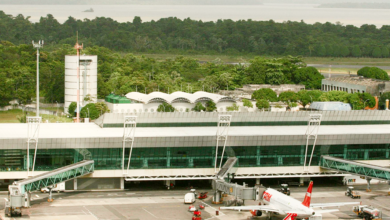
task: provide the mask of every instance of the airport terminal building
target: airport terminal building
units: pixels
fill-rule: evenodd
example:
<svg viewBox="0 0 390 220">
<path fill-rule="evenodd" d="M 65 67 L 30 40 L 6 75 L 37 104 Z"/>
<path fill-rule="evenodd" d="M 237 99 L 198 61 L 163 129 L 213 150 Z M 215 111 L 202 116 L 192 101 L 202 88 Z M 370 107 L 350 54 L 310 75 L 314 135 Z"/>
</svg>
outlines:
<svg viewBox="0 0 390 220">
<path fill-rule="evenodd" d="M 94 159 L 94 173 L 71 184 L 74 189 L 114 188 L 123 188 L 124 179 L 130 181 L 212 179 L 215 173 L 216 137 L 219 113 L 174 112 L 170 113 L 107 113 L 92 123 L 79 124 L 53 123 L 42 123 L 40 127 L 38 147 L 35 165 L 36 174 L 58 168 L 87 159 Z M 309 140 L 308 153 L 306 151 L 308 119 L 313 112 L 300 112 L 282 112 L 224 113 L 232 116 L 224 156 L 224 160 L 231 156 L 238 157 L 236 178 L 248 179 L 335 176 L 344 176 L 348 174 L 322 169 L 320 165 L 320 155 L 326 155 L 384 166 L 389 166 L 390 111 L 334 111 L 314 112 L 323 116 L 318 134 L 310 168 L 304 171 L 305 155 L 308 162 L 313 145 L 313 140 Z M 27 124 L 1 124 L 0 129 L 0 167 L 1 179 L 23 179 L 27 177 Z M 123 152 L 124 116 L 137 116 L 137 124 L 129 171 L 121 169 L 127 166 L 131 146 L 126 145 Z M 224 144 L 220 142 L 217 155 L 219 165 Z M 35 149 L 30 147 L 30 167 L 32 162 Z"/>
</svg>

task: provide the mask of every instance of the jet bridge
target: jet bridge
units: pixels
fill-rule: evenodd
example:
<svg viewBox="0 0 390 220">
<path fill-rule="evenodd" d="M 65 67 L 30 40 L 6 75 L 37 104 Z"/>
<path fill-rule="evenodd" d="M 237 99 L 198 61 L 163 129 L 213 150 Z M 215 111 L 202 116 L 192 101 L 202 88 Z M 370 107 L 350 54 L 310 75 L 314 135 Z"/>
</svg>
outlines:
<svg viewBox="0 0 390 220">
<path fill-rule="evenodd" d="M 321 168 L 334 170 L 352 174 L 362 176 L 367 180 L 368 187 L 367 190 L 370 191 L 370 183 L 371 179 L 377 179 L 381 180 L 390 181 L 390 168 L 383 167 L 360 162 L 353 161 L 334 157 L 328 156 L 321 156 Z"/>
<path fill-rule="evenodd" d="M 31 192 L 40 190 L 42 188 L 49 187 L 62 182 L 73 179 L 90 174 L 94 172 L 94 160 L 83 160 L 83 161 L 70 165 L 51 171 L 32 177 L 19 181 L 15 182 L 9 186 L 9 197 L 6 203 L 5 207 L 5 211 L 6 215 L 13 216 L 21 216 L 21 208 L 30 206 L 30 194 Z"/>
<path fill-rule="evenodd" d="M 249 187 L 231 183 L 230 184 L 230 179 L 225 180 L 225 178 L 228 174 L 232 174 L 236 172 L 236 168 L 234 166 L 237 161 L 237 157 L 230 157 L 225 163 L 218 173 L 213 181 L 213 189 L 215 190 L 215 194 L 213 199 L 213 203 L 217 204 L 221 204 L 221 192 L 226 194 L 235 196 L 235 201 L 242 200 L 260 200 L 261 196 L 265 190 L 264 188 L 254 187 Z"/>
</svg>

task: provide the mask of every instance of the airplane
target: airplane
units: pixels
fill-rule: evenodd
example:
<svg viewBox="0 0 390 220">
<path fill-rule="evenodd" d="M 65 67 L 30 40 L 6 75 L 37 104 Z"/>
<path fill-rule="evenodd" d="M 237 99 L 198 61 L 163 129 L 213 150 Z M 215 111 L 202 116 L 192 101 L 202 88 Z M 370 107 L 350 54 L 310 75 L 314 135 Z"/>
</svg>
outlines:
<svg viewBox="0 0 390 220">
<path fill-rule="evenodd" d="M 301 202 L 276 190 L 269 188 L 262 194 L 262 199 L 265 204 L 266 205 L 250 206 L 220 207 L 220 209 L 231 210 L 249 210 L 254 218 L 255 217 L 262 216 L 263 212 L 267 213 L 269 219 L 271 220 L 273 215 L 283 216 L 285 220 L 307 219 L 317 214 L 335 212 L 339 209 L 314 210 L 313 208 L 317 208 L 338 207 L 346 205 L 351 205 L 360 204 L 360 202 L 328 203 L 317 203 L 315 204 L 311 203 L 311 199 L 313 184 L 313 182 L 311 181 L 308 188 L 303 202 Z"/>
</svg>

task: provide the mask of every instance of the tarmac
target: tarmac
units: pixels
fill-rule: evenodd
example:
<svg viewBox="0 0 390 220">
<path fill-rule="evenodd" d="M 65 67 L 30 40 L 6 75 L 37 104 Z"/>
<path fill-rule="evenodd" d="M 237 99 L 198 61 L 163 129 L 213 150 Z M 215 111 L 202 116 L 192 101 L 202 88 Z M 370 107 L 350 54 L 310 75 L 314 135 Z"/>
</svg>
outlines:
<svg viewBox="0 0 390 220">
<path fill-rule="evenodd" d="M 184 195 L 189 191 L 184 189 L 164 190 L 130 190 L 120 191 L 84 191 L 82 192 L 72 191 L 61 193 L 53 193 L 54 201 L 50 203 L 47 201 L 48 193 L 36 193 L 32 194 L 31 208 L 23 209 L 23 216 L 20 218 L 9 218 L 4 216 L 4 198 L 8 196 L 5 194 L 0 194 L 0 219 L 6 220 L 11 219 L 52 220 L 131 220 L 190 220 L 192 217 L 192 213 L 188 211 L 189 205 L 184 203 Z M 372 185 L 372 192 L 365 192 L 365 185 L 355 187 L 362 197 L 362 199 L 358 200 L 347 197 L 344 194 L 346 186 L 331 186 L 327 187 L 321 186 L 313 188 L 312 203 L 341 202 L 362 202 L 362 204 L 371 205 L 383 211 L 383 219 L 390 219 L 390 196 L 388 195 L 389 185 Z M 225 210 L 219 211 L 219 207 L 224 205 L 215 205 L 211 203 L 213 194 L 211 189 L 197 189 L 198 192 L 209 191 L 209 197 L 204 200 L 197 200 L 195 206 L 203 205 L 207 208 L 201 210 L 203 220 L 217 219 L 226 220 L 244 220 L 251 216 L 249 212 L 245 211 L 240 212 L 231 210 Z M 324 214 L 322 219 L 359 219 L 352 211 L 352 206 L 342 206 L 337 212 Z M 306 187 L 291 187 L 291 196 L 302 202 L 306 191 Z M 245 205 L 257 205 L 259 201 L 245 201 Z M 265 217 L 260 217 L 256 219 L 268 219 Z M 230 196 L 224 200 L 232 199 Z M 219 215 L 215 215 L 218 209 Z"/>
</svg>

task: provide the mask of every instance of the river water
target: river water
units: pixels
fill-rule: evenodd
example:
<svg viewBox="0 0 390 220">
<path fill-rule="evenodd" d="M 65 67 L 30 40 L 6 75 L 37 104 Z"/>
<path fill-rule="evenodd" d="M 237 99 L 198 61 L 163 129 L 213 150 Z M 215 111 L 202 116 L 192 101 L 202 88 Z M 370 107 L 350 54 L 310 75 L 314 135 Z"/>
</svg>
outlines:
<svg viewBox="0 0 390 220">
<path fill-rule="evenodd" d="M 268 20 L 272 19 L 277 22 L 290 21 L 304 21 L 311 24 L 318 22 L 324 23 L 328 21 L 333 23 L 340 22 L 345 25 L 350 24 L 357 26 L 364 24 L 373 24 L 380 28 L 383 25 L 390 25 L 389 15 L 390 10 L 386 9 L 341 9 L 333 8 L 329 9 L 323 8 L 316 8 L 317 5 L 276 4 L 266 4 L 264 5 L 243 5 L 239 6 L 203 5 L 95 5 L 91 6 L 85 5 L 0 5 L 0 9 L 6 13 L 15 16 L 19 14 L 26 16 L 31 16 L 30 21 L 37 22 L 41 16 L 45 16 L 50 13 L 61 23 L 65 21 L 70 16 L 80 19 L 88 18 L 93 19 L 96 17 L 109 17 L 120 22 L 132 21 L 135 16 L 140 16 L 143 21 L 157 20 L 161 18 L 172 17 L 177 17 L 181 19 L 190 17 L 191 19 L 207 21 L 215 21 L 219 19 L 227 19 L 238 20 L 242 19 L 263 20 Z M 94 8 L 94 13 L 81 12 L 90 8 Z"/>
</svg>

